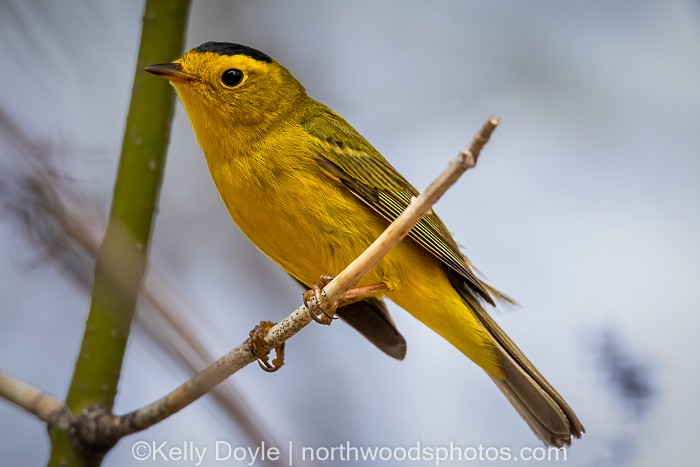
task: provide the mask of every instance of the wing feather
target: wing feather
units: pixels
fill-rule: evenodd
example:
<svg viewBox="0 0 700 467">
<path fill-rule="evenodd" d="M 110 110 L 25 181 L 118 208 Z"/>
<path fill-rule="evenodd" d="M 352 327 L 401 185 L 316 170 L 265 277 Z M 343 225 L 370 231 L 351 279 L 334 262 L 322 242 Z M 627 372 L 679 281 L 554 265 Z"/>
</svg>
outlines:
<svg viewBox="0 0 700 467">
<path fill-rule="evenodd" d="M 313 115 L 302 121 L 302 124 L 319 149 L 319 159 L 324 169 L 346 187 L 359 199 L 389 222 L 393 221 L 408 207 L 412 198 L 418 195 L 418 191 L 361 136 L 332 111 L 326 108 L 326 113 Z M 490 288 L 477 277 L 469 261 L 460 251 L 458 246 L 444 224 L 435 213 L 431 212 L 424 216 L 409 233 L 410 238 L 460 276 L 471 291 L 490 304 L 494 303 L 489 292 Z"/>
</svg>

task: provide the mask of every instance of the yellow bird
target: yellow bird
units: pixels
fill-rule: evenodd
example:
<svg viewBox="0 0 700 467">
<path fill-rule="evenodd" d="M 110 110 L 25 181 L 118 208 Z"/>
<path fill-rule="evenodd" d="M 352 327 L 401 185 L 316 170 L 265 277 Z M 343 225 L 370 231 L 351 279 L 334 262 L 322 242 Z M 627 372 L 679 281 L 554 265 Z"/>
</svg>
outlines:
<svg viewBox="0 0 700 467">
<path fill-rule="evenodd" d="M 169 80 L 182 100 L 216 186 L 235 223 L 258 248 L 308 289 L 322 276 L 338 274 L 368 246 L 408 205 L 418 191 L 341 116 L 308 96 L 304 88 L 290 72 L 262 51 L 234 43 L 208 42 L 194 48 L 172 63 L 148 66 L 145 70 Z M 569 445 L 572 437 L 580 437 L 585 430 L 570 407 L 491 318 L 482 305 L 506 297 L 479 279 L 441 220 L 433 213 L 426 215 L 403 240 L 357 286 L 382 285 L 383 292 L 339 309 L 337 314 L 392 358 L 404 359 L 407 345 L 388 313 L 382 297 L 387 297 L 429 327 L 486 371 L 538 437 L 551 446 Z"/>
</svg>

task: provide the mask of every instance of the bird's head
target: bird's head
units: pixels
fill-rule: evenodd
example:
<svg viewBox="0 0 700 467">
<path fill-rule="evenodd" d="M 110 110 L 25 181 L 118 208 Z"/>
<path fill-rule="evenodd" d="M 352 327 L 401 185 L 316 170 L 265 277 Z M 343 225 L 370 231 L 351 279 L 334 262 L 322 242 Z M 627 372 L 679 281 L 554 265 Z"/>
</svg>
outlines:
<svg viewBox="0 0 700 467">
<path fill-rule="evenodd" d="M 304 88 L 287 70 L 263 52 L 243 45 L 223 42 L 207 42 L 189 51 L 171 63 L 146 66 L 146 71 L 169 80 L 182 100 L 200 142 L 205 138 L 223 138 L 224 134 L 239 133 L 261 134 L 277 124 L 279 120 L 299 106 L 306 97 Z"/>
</svg>

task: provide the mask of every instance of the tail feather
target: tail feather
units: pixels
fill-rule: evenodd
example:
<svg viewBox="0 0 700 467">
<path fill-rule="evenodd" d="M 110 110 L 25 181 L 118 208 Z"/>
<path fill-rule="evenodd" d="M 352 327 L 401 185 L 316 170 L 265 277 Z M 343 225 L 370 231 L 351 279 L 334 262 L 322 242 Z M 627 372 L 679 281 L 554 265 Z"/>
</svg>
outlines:
<svg viewBox="0 0 700 467">
<path fill-rule="evenodd" d="M 491 376 L 494 382 L 538 437 L 549 446 L 561 447 L 570 445 L 572 437 L 580 438 L 585 429 L 572 409 L 486 311 L 477 300 L 464 291 L 461 295 L 480 323 L 491 337 L 501 360 L 502 378 Z"/>
<path fill-rule="evenodd" d="M 388 355 L 398 360 L 402 360 L 406 357 L 407 345 L 405 339 L 400 333 L 389 313 L 383 300 L 376 298 L 369 298 L 344 306 L 337 310 L 338 316 L 361 334 L 374 345 Z"/>
<path fill-rule="evenodd" d="M 505 378 L 501 379 L 492 376 L 495 385 L 499 388 L 536 435 L 548 446 L 562 447 L 570 445 L 572 437 L 579 438 L 584 431 L 584 429 L 571 409 L 544 379 L 537 381 L 530 377 L 510 356 L 506 355 L 504 359 L 508 361 L 503 365 Z M 552 391 L 556 398 L 551 397 Z"/>
<path fill-rule="evenodd" d="M 546 444 L 550 446 L 560 447 L 571 444 L 572 437 L 580 438 L 585 429 L 572 409 L 526 357 L 485 311 L 476 315 L 492 337 L 501 356 L 503 375 L 503 379 L 492 377 L 495 383 L 539 438 Z"/>
</svg>

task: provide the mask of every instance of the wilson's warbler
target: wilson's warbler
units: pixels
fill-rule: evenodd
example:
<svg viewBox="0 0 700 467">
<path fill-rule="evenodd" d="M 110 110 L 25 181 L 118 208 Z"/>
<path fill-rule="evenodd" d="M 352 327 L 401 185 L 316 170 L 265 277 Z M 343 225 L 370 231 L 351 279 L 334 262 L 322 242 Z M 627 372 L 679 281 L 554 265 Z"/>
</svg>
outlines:
<svg viewBox="0 0 700 467">
<path fill-rule="evenodd" d="M 206 42 L 171 63 L 148 66 L 146 70 L 169 80 L 182 100 L 219 192 L 234 221 L 255 245 L 305 287 L 310 288 L 321 276 L 337 274 L 361 253 L 407 206 L 417 192 L 356 130 L 332 110 L 309 97 L 291 73 L 263 52 L 236 43 Z M 405 356 L 406 344 L 388 313 L 381 296 L 385 296 L 431 328 L 485 370 L 532 429 L 547 445 L 569 445 L 572 437 L 580 437 L 584 429 L 571 408 L 492 319 L 482 306 L 504 296 L 478 278 L 441 220 L 433 213 L 426 215 L 405 239 L 357 285 L 362 286 L 382 284 L 386 292 L 339 309 L 338 314 L 387 354 L 400 360 Z"/>
</svg>

